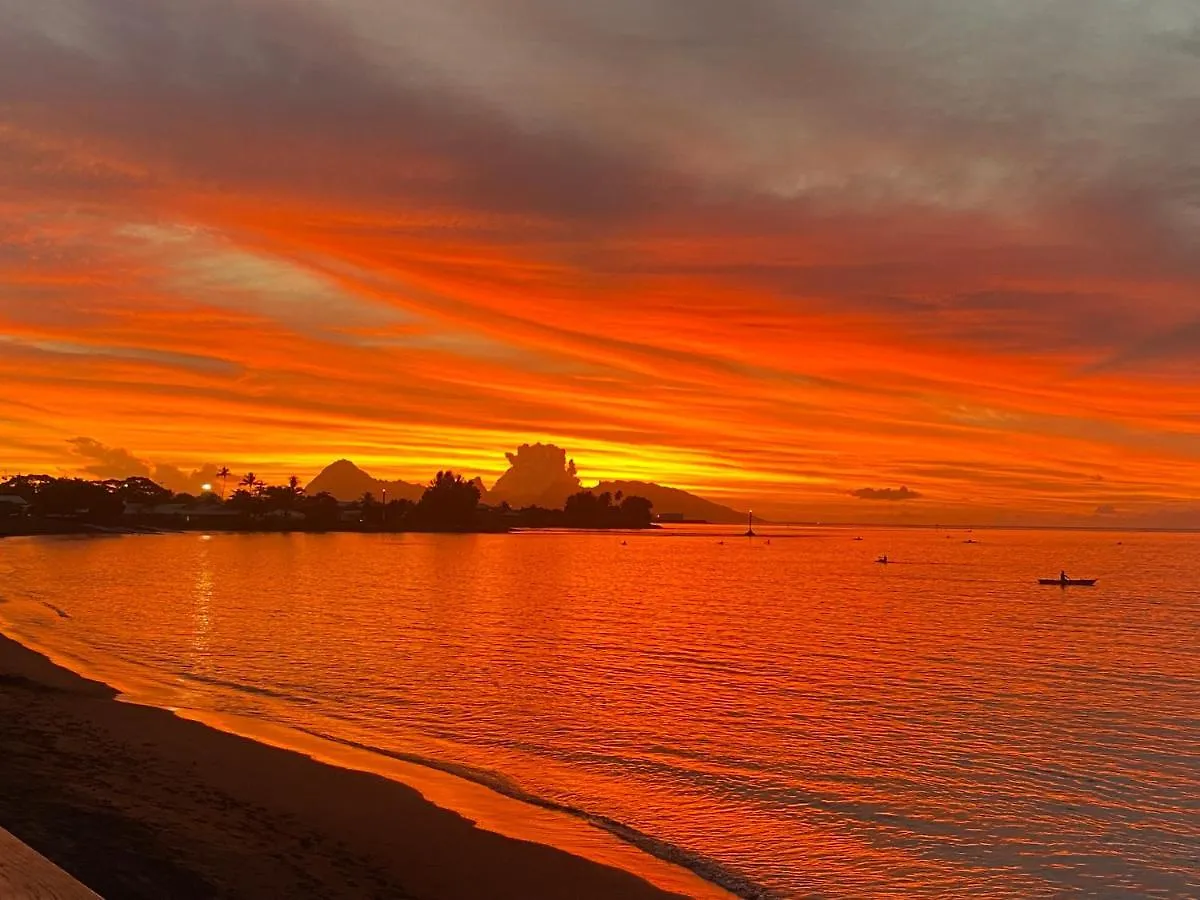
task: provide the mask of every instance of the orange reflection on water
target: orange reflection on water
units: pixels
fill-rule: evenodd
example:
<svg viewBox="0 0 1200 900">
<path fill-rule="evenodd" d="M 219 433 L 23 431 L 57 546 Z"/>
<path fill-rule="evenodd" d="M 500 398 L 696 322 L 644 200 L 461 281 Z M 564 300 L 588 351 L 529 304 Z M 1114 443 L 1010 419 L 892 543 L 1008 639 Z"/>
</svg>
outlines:
<svg viewBox="0 0 1200 900">
<path fill-rule="evenodd" d="M 447 766 L 507 793 L 567 808 L 730 885 L 753 883 L 787 896 L 1035 898 L 1120 889 L 1146 896 L 1186 896 L 1199 881 L 1200 826 L 1188 812 L 1199 774 L 1193 744 L 1200 706 L 1197 596 L 1188 587 L 1196 536 L 874 530 L 776 530 L 754 542 L 715 530 L 638 535 L 540 534 L 501 536 L 231 536 L 11 542 L 12 601 L 3 612 L 19 629 L 121 678 L 155 686 L 158 702 L 193 706 L 199 714 L 270 730 L 276 741 L 297 728 L 359 746 L 357 766 L 364 747 Z M 1101 580 L 1090 592 L 1038 587 L 1035 580 L 1065 569 Z M 39 598 L 70 610 L 70 621 L 44 614 Z"/>
</svg>

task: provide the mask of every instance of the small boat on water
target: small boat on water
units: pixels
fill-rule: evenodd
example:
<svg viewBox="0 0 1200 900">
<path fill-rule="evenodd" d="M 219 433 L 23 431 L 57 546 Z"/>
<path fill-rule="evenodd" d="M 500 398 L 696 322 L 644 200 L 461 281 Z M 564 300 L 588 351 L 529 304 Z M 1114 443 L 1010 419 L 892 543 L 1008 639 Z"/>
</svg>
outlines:
<svg viewBox="0 0 1200 900">
<path fill-rule="evenodd" d="M 1056 578 L 1050 579 L 1039 579 L 1039 585 L 1074 586 L 1094 586 L 1098 579 L 1078 579 L 1072 578 L 1068 579 Z"/>
</svg>

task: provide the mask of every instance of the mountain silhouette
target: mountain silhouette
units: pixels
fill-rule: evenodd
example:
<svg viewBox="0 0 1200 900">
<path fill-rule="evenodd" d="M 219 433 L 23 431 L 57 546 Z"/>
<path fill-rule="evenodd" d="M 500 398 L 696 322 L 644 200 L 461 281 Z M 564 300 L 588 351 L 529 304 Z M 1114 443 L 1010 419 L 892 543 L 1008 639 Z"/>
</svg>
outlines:
<svg viewBox="0 0 1200 900">
<path fill-rule="evenodd" d="M 570 496 L 584 490 L 577 473 L 574 461 L 568 460 L 566 451 L 552 444 L 537 443 L 521 445 L 515 453 L 506 453 L 509 468 L 496 482 L 492 489 L 484 495 L 485 502 L 496 503 L 506 502 L 516 508 L 538 506 L 548 509 L 562 509 Z"/>
<path fill-rule="evenodd" d="M 648 482 L 634 481 L 604 481 L 589 489 L 596 493 L 621 491 L 626 496 L 640 496 L 652 501 L 655 513 L 659 515 L 669 514 L 682 515 L 684 519 L 705 521 L 715 524 L 744 524 L 748 518 L 746 514 L 683 490 Z"/>
<path fill-rule="evenodd" d="M 425 489 L 424 485 L 401 481 L 383 481 L 374 478 L 349 460 L 343 459 L 330 465 L 308 484 L 305 490 L 311 496 L 324 492 L 330 494 L 340 501 L 348 502 L 361 499 L 365 493 L 370 493 L 378 500 L 382 500 L 385 490 L 389 501 L 404 499 L 416 502 L 420 499 Z"/>
<path fill-rule="evenodd" d="M 494 506 L 506 501 L 516 508 L 538 505 L 548 509 L 561 509 L 570 494 L 586 490 L 599 494 L 605 492 L 644 497 L 652 503 L 656 514 L 669 515 L 719 524 L 740 524 L 746 521 L 746 514 L 685 491 L 649 482 L 633 481 L 604 481 L 593 487 L 585 487 L 577 477 L 574 466 L 559 449 L 550 445 L 525 445 L 515 454 L 508 455 L 512 467 L 489 492 L 481 478 L 474 478 L 483 502 Z M 348 460 L 342 459 L 330 465 L 307 485 L 306 492 L 311 496 L 325 491 L 341 501 L 356 501 L 368 492 L 380 500 L 386 490 L 388 500 L 420 500 L 426 485 L 403 481 L 381 481 Z"/>
</svg>

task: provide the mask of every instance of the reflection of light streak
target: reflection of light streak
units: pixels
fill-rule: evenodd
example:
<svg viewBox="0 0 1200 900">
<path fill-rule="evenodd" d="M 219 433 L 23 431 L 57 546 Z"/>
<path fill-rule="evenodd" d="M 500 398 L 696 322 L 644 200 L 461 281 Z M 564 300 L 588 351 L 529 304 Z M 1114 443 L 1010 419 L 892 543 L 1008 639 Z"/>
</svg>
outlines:
<svg viewBox="0 0 1200 900">
<path fill-rule="evenodd" d="M 213 596 L 214 576 L 210 555 L 211 535 L 202 535 L 197 561 L 197 568 L 193 596 L 193 632 L 191 646 L 190 670 L 195 674 L 208 670 L 209 642 L 211 630 L 211 607 Z"/>
</svg>

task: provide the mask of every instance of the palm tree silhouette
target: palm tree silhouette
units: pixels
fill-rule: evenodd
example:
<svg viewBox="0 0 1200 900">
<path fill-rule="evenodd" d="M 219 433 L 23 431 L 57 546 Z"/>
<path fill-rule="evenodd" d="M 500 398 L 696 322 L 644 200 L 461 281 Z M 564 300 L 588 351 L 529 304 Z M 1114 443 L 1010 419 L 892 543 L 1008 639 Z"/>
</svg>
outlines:
<svg viewBox="0 0 1200 900">
<path fill-rule="evenodd" d="M 217 477 L 220 478 L 222 485 L 221 496 L 222 502 L 225 498 L 228 477 L 229 478 L 232 474 L 228 467 L 222 467 L 217 473 Z"/>
</svg>

